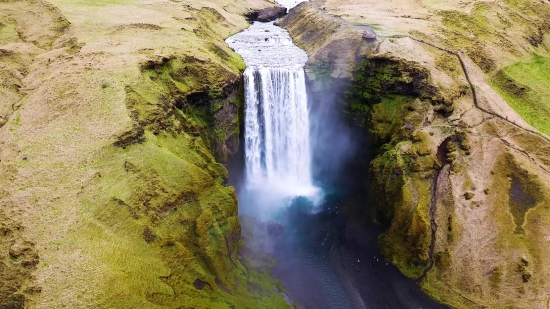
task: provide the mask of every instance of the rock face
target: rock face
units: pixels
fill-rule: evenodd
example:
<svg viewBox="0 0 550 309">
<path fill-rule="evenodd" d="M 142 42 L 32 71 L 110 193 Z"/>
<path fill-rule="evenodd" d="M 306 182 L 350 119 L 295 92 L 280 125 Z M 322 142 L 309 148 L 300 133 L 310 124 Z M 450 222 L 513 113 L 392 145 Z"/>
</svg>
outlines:
<svg viewBox="0 0 550 309">
<path fill-rule="evenodd" d="M 235 190 L 225 185 L 227 170 L 220 163 L 238 149 L 239 111 L 242 107 L 241 59 L 224 43 L 224 38 L 248 26 L 242 15 L 251 7 L 257 10 L 269 6 L 268 2 L 251 0 L 225 6 L 204 1 L 164 2 L 129 1 L 115 5 L 77 3 L 16 0 L 0 3 L 0 198 L 0 256 L 0 308 L 218 308 L 222 307 L 255 308 L 260 303 L 272 308 L 288 306 L 274 290 L 275 281 L 255 270 L 245 268 L 247 262 L 239 255 L 240 227 Z"/>
<path fill-rule="evenodd" d="M 331 77 L 341 79 L 347 79 L 351 78 L 353 69 L 356 62 L 370 49 L 374 47 L 375 42 L 365 42 L 362 38 L 363 34 L 368 33 L 373 34 L 372 30 L 367 30 L 356 28 L 339 18 L 333 17 L 326 15 L 321 15 L 315 5 L 309 2 L 304 2 L 299 5 L 290 11 L 288 15 L 279 23 L 280 26 L 287 29 L 291 34 L 296 44 L 307 52 L 310 57 L 308 63 L 309 70 L 308 76 L 314 79 L 311 73 L 315 66 L 319 66 L 321 62 L 330 67 L 327 72 Z"/>
<path fill-rule="evenodd" d="M 287 11 L 287 9 L 283 7 L 268 7 L 270 8 L 265 8 L 258 11 L 254 11 L 246 14 L 246 17 L 249 22 L 257 21 L 262 22 L 268 22 L 273 21 L 282 17 L 286 15 Z"/>
<path fill-rule="evenodd" d="M 346 6 L 329 0 L 300 5 L 282 21 L 298 43 L 311 55 L 307 71 L 314 92 L 347 85 L 340 98 L 350 118 L 369 141 L 375 155 L 364 174 L 370 175 L 365 180 L 376 205 L 377 220 L 387 225 L 387 232 L 379 238 L 382 254 L 409 277 L 420 280 L 424 290 L 434 298 L 456 308 L 472 308 L 512 306 L 516 308 L 546 308 L 548 301 L 550 262 L 548 257 L 550 228 L 550 140 L 518 115 L 492 88 L 484 72 L 495 72 L 506 64 L 490 55 L 496 53 L 512 57 L 501 49 L 463 54 L 454 52 L 453 43 L 468 45 L 467 50 L 475 46 L 453 38 L 452 24 L 425 26 L 423 31 L 403 32 L 403 25 L 396 23 L 394 29 L 381 29 L 388 32 L 398 32 L 399 36 L 381 40 L 375 45 L 361 40 L 361 29 L 318 11 L 316 3 L 329 12 L 342 11 Z M 543 21 L 550 8 L 531 1 L 523 6 L 510 2 L 501 7 L 501 20 L 529 32 L 532 27 L 546 29 Z M 486 30 L 491 34 L 485 46 L 497 46 L 504 40 L 515 40 L 515 32 L 508 38 L 497 30 Z M 513 23 L 515 13 L 527 15 L 535 24 Z M 516 59 L 534 50 L 526 38 L 526 50 L 515 54 Z M 470 0 L 475 13 L 484 3 Z M 476 26 L 475 18 L 464 12 L 464 19 Z M 355 23 L 361 15 L 357 1 L 355 5 Z M 334 30 L 325 32 L 318 24 Z M 349 46 L 344 53 L 338 46 Z M 493 23 L 480 25 L 492 29 Z"/>
</svg>

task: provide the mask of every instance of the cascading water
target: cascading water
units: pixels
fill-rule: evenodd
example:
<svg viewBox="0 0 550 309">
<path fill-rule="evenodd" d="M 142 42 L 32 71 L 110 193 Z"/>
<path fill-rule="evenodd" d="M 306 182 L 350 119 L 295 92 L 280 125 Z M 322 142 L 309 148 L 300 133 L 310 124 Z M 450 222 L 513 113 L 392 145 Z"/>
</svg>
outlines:
<svg viewBox="0 0 550 309">
<path fill-rule="evenodd" d="M 227 43 L 241 55 L 247 65 L 244 75 L 245 85 L 245 157 L 247 185 L 253 188 L 265 187 L 282 197 L 303 196 L 314 197 L 318 190 L 312 185 L 308 111 L 304 67 L 307 60 L 306 53 L 293 44 L 288 32 L 270 23 L 260 23 L 256 22 L 248 29 L 228 39 Z"/>
<path fill-rule="evenodd" d="M 294 7 L 302 2 L 304 2 L 304 0 L 277 0 L 278 3 L 282 6 L 288 8 L 286 9 L 290 9 Z"/>
<path fill-rule="evenodd" d="M 307 99 L 305 95 L 305 82 L 303 70 L 295 68 L 248 68 L 244 74 L 247 89 L 246 104 L 246 161 L 249 181 L 254 183 L 273 180 L 293 186 L 310 186 L 311 182 L 308 120 L 307 109 Z"/>
</svg>

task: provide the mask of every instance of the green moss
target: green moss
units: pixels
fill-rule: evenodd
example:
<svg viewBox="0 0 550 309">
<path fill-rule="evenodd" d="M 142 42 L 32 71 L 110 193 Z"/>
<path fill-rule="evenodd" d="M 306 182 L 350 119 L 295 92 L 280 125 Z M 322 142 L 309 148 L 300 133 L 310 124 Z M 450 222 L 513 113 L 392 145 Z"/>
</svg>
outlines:
<svg viewBox="0 0 550 309">
<path fill-rule="evenodd" d="M 371 106 L 380 102 L 385 95 L 391 93 L 390 89 L 391 85 L 402 82 L 404 82 L 402 75 L 399 71 L 400 67 L 399 63 L 393 61 L 378 59 L 367 59 L 362 60 L 355 72 L 353 82 L 351 88 L 347 94 L 347 102 L 350 104 L 352 108 L 351 112 L 354 112 L 353 106 L 357 104 L 367 105 Z"/>
<path fill-rule="evenodd" d="M 453 77 L 457 77 L 461 74 L 463 74 L 457 57 L 446 52 L 442 53 L 440 53 L 436 56 L 435 61 L 436 66 L 448 74 Z"/>
<path fill-rule="evenodd" d="M 19 112 L 18 111 L 15 115 L 15 116 L 13 120 L 13 125 L 16 126 L 21 126 L 21 116 Z"/>
<path fill-rule="evenodd" d="M 428 143 L 423 133 L 417 135 L 417 147 L 428 149 L 420 152 L 424 155 L 408 154 L 402 152 L 401 148 L 410 148 L 405 144 L 416 145 L 409 142 L 401 142 L 393 146 L 388 146 L 386 151 L 374 159 L 371 163 L 370 171 L 373 176 L 371 186 L 379 212 L 379 221 L 389 225 L 389 229 L 380 239 L 380 246 L 382 254 L 401 270 L 405 274 L 412 278 L 417 278 L 429 261 L 428 253 L 431 242 L 431 229 L 428 216 L 429 212 L 431 191 L 431 177 L 433 177 L 433 170 L 438 167 L 434 156 L 430 155 L 429 146 L 422 146 L 423 142 Z M 418 152 L 418 148 L 412 152 Z"/>
<path fill-rule="evenodd" d="M 242 82 L 235 69 L 213 62 L 205 62 L 189 56 L 179 56 L 147 62 L 142 67 L 144 78 L 148 84 L 152 83 L 156 86 L 157 94 L 151 95 L 152 99 L 147 100 L 143 91 L 138 87 L 133 91 L 139 94 L 139 100 L 132 100 L 141 103 L 131 105 L 138 115 L 146 114 L 148 118 L 146 122 L 153 131 L 174 127 L 174 123 L 167 123 L 166 120 L 173 116 L 181 125 L 181 129 L 195 136 L 200 136 L 205 144 L 216 156 L 220 160 L 225 161 L 227 157 L 227 151 L 224 144 L 232 136 L 238 139 L 239 133 L 239 112 L 243 105 Z M 161 107 L 150 102 L 162 102 Z M 142 124 L 142 117 L 138 117 Z"/>
<path fill-rule="evenodd" d="M 93 178 L 98 185 L 78 198 L 85 207 L 80 207 L 77 215 L 81 228 L 72 230 L 59 246 L 78 246 L 84 255 L 97 262 L 97 270 L 92 279 L 98 288 L 92 292 L 100 308 L 173 308 L 181 306 L 200 308 L 289 308 L 275 288 L 276 282 L 265 269 L 249 269 L 239 253 L 241 227 L 237 215 L 237 200 L 234 188 L 223 186 L 228 174 L 225 167 L 216 161 L 213 151 L 217 137 L 222 139 L 238 130 L 238 116 L 228 120 L 229 125 L 215 126 L 214 115 L 229 104 L 238 104 L 239 95 L 224 93 L 223 89 L 237 88 L 239 80 L 238 71 L 213 61 L 205 62 L 182 54 L 143 63 L 141 81 L 125 88 L 125 99 L 134 127 L 121 137 L 125 142 L 107 146 L 101 150 L 93 166 L 85 166 L 95 171 Z M 83 282 L 87 278 L 74 278 Z"/>
<path fill-rule="evenodd" d="M 439 13 L 442 17 L 442 23 L 448 28 L 461 33 L 467 33 L 475 35 L 477 37 L 486 37 L 491 34 L 490 28 L 487 26 L 487 22 L 483 15 L 483 11 L 489 9 L 485 6 L 476 5 L 476 7 L 472 12 L 472 14 L 468 14 L 460 11 L 455 10 L 443 11 Z"/>
<path fill-rule="evenodd" d="M 428 262 L 428 253 L 431 240 L 431 230 L 428 217 L 430 198 L 430 180 L 422 179 L 419 174 L 409 172 L 407 167 L 406 160 L 393 149 L 374 159 L 371 165 L 371 172 L 375 177 L 371 185 L 381 213 L 381 222 L 391 222 L 389 230 L 380 239 L 380 245 L 382 254 L 391 261 L 406 275 L 413 278 L 418 277 Z"/>
<path fill-rule="evenodd" d="M 408 112 L 407 108 L 414 99 L 406 96 L 392 95 L 381 98 L 380 103 L 372 105 L 372 109 L 370 112 L 370 122 L 369 120 L 370 133 L 374 135 L 379 142 L 388 141 L 393 137 L 404 124 L 404 119 Z M 369 105 L 364 105 L 357 107 L 351 104 L 351 109 L 354 114 L 359 110 L 359 114 L 363 114 L 362 106 L 367 106 Z"/>
<path fill-rule="evenodd" d="M 451 265 L 452 261 L 451 255 L 450 254 L 448 250 L 444 251 L 442 251 L 434 253 L 434 258 L 435 266 L 439 268 L 444 271 L 445 270 Z"/>
<path fill-rule="evenodd" d="M 279 292 L 286 292 L 286 290 L 279 280 L 276 281 L 276 286 Z"/>
<path fill-rule="evenodd" d="M 429 101 L 433 104 L 438 106 L 437 110 L 444 114 L 452 112 L 452 104 L 444 100 L 437 94 L 437 90 L 430 84 L 429 72 L 415 63 L 388 58 L 367 57 L 361 61 L 354 73 L 350 88 L 347 92 L 345 100 L 346 112 L 354 122 L 361 126 L 367 127 L 371 124 L 382 124 L 374 130 L 379 132 L 381 137 L 390 134 L 395 125 L 403 124 L 403 116 L 407 114 L 406 108 L 413 111 L 425 104 L 423 100 Z M 414 100 L 418 97 L 422 100 Z M 381 122 L 382 118 L 386 122 Z"/>
<path fill-rule="evenodd" d="M 379 239 L 382 254 L 408 276 L 415 278 L 421 274 L 428 261 L 428 253 L 431 240 L 431 230 L 428 216 L 429 210 L 431 178 L 434 168 L 438 168 L 432 149 L 430 135 L 421 131 L 414 131 L 414 126 L 406 121 L 416 122 L 415 115 L 423 107 L 414 97 L 395 94 L 396 88 L 406 87 L 407 81 L 398 70 L 400 66 L 394 63 L 387 66 L 368 66 L 368 72 L 358 71 L 368 76 L 357 77 L 353 88 L 348 95 L 351 101 L 348 111 L 355 119 L 359 118 L 359 124 L 369 126 L 369 132 L 381 146 L 378 156 L 371 161 L 370 170 L 371 176 L 371 186 L 377 207 L 377 221 L 389 226 L 388 231 Z M 419 106 L 412 106 L 418 102 Z"/>
<path fill-rule="evenodd" d="M 422 131 L 415 131 L 412 135 L 412 140 L 414 141 L 413 148 L 413 153 L 414 153 L 420 156 L 426 156 L 432 154 L 432 150 L 433 146 L 431 140 L 429 136 L 426 132 Z"/>
<path fill-rule="evenodd" d="M 492 80 L 491 85 L 522 118 L 539 130 L 550 135 L 550 123 L 546 120 L 550 118 L 550 107 L 547 103 L 550 99 L 550 65 L 550 57 L 534 54 L 528 61 L 516 63 L 501 70 Z"/>
<path fill-rule="evenodd" d="M 145 131 L 146 141 L 141 144 L 130 145 L 124 149 L 113 147 L 109 149 L 103 165 L 99 166 L 104 205 L 89 197 L 82 197 L 85 206 L 78 214 L 83 227 L 70 233 L 62 245 L 68 245 L 78 242 L 88 256 L 92 257 L 101 264 L 95 276 L 104 286 L 101 290 L 104 294 L 98 296 L 103 307 L 173 307 L 183 304 L 199 308 L 284 308 L 289 307 L 274 289 L 276 281 L 263 271 L 246 269 L 241 262 L 238 250 L 240 235 L 240 225 L 237 219 L 236 195 L 233 188 L 220 185 L 216 178 L 227 177 L 227 172 L 223 166 L 216 163 L 206 146 L 184 133 L 175 135 L 163 133 L 155 135 Z M 197 280 L 207 283 L 202 290 L 195 289 L 193 283 Z"/>
</svg>

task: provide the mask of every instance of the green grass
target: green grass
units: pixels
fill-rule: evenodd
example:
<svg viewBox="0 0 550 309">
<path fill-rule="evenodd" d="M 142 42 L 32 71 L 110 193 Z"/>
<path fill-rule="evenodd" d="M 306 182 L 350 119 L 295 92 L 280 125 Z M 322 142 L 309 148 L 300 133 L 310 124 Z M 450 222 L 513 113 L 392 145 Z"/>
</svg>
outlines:
<svg viewBox="0 0 550 309">
<path fill-rule="evenodd" d="M 91 261 L 94 272 L 93 282 L 99 286 L 93 297 L 101 308 L 172 308 L 182 304 L 195 308 L 288 308 L 283 298 L 274 290 L 277 283 L 266 271 L 245 268 L 237 252 L 240 230 L 236 215 L 237 208 L 234 188 L 220 185 L 215 179 L 228 176 L 226 169 L 216 162 L 199 138 L 194 139 L 184 133 L 175 135 L 163 133 L 156 135 L 146 131 L 146 140 L 141 144 L 131 145 L 124 149 L 111 146 L 106 150 L 104 161 L 97 167 L 101 172 L 101 193 L 91 193 L 81 199 L 84 206 L 78 214 L 81 227 L 69 233 L 59 246 L 77 246 Z M 209 284 L 202 290 L 198 290 L 192 285 L 196 278 Z M 143 236 L 145 228 L 150 230 L 154 238 L 148 244 Z M 227 294 L 217 286 L 217 279 L 233 294 Z"/>
<path fill-rule="evenodd" d="M 407 107 L 414 98 L 408 96 L 390 95 L 381 99 L 381 102 L 372 106 L 371 117 L 371 125 L 370 132 L 375 136 L 377 140 L 384 141 L 389 141 L 391 138 L 404 123 L 403 119 L 407 114 Z"/>
<path fill-rule="evenodd" d="M 550 57 L 547 57 L 534 54 L 530 60 L 526 62 L 519 62 L 505 68 L 495 77 L 491 83 L 493 87 L 506 101 L 512 108 L 530 124 L 544 133 L 550 135 Z"/>
</svg>

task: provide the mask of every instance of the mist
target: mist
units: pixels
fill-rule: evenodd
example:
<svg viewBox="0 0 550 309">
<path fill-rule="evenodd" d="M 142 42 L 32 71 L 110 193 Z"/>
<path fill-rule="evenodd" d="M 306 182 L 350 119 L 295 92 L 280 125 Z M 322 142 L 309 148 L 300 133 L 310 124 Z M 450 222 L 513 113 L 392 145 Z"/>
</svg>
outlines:
<svg viewBox="0 0 550 309">
<path fill-rule="evenodd" d="M 357 150 L 357 139 L 353 139 L 354 131 L 348 124 L 344 111 L 343 99 L 349 84 L 349 80 L 340 80 L 334 79 L 327 88 L 317 89 L 314 85 L 315 81 L 308 81 L 308 85 L 307 89 L 309 104 L 310 135 L 312 158 L 312 172 L 315 183 L 329 191 L 341 189 L 346 167 L 354 155 Z"/>
</svg>

